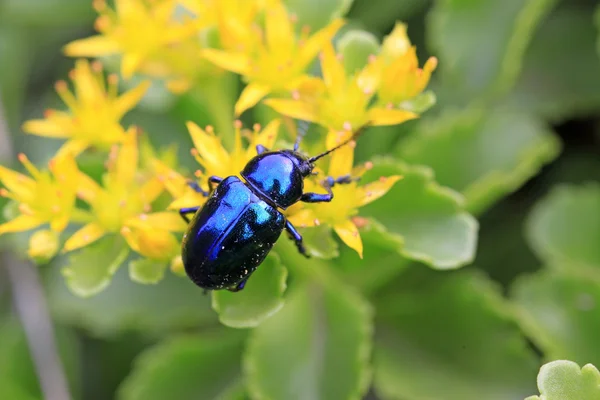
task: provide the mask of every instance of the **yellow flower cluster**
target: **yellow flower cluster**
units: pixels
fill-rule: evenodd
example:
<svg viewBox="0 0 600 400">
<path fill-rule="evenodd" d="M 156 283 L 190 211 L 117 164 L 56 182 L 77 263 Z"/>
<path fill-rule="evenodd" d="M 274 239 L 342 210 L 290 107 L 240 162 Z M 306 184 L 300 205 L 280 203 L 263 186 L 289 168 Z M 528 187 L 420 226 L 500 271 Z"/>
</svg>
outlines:
<svg viewBox="0 0 600 400">
<path fill-rule="evenodd" d="M 288 11 L 281 0 L 115 0 L 113 9 L 103 0 L 94 0 L 93 5 L 99 15 L 96 21 L 97 35 L 72 42 L 65 47 L 66 54 L 78 57 L 120 55 L 120 75 L 123 80 L 138 74 L 163 79 L 171 90 L 178 93 L 203 83 L 211 74 L 229 71 L 241 75 L 246 84 L 235 105 L 235 117 L 262 101 L 282 116 L 263 127 L 257 124 L 250 130 L 243 129 L 240 121 L 234 123 L 234 145 L 229 149 L 224 147 L 218 134 L 210 126 L 202 128 L 190 122 L 188 128 L 194 147 L 191 153 L 200 166 L 195 175 L 200 186 L 208 191 L 207 176 L 236 176 L 256 153 L 256 144 L 275 149 L 282 122 L 294 118 L 312 122 L 326 128 L 320 148 L 333 148 L 364 126 L 394 125 L 419 116 L 407 104 L 425 89 L 437 60 L 431 57 L 420 69 L 415 50 L 407 37 L 405 26 L 399 23 L 382 44 L 380 53 L 371 56 L 363 69 L 353 73 L 347 73 L 331 41 L 345 21 L 337 18 L 318 31 L 296 26 L 296 17 Z M 0 234 L 30 230 L 47 224 L 49 228 L 37 231 L 30 239 L 30 256 L 44 259 L 61 250 L 67 252 L 82 248 L 106 235 L 120 235 L 132 250 L 144 257 L 178 266 L 179 235 L 186 227 L 176 210 L 203 204 L 206 199 L 189 186 L 189 180 L 174 167 L 154 157 L 141 164 L 138 128 L 124 128 L 120 121 L 143 97 L 151 84 L 144 82 L 120 95 L 118 91 L 119 76 L 105 73 L 100 63 L 78 59 L 69 75 L 73 90 L 65 80 L 56 83 L 56 90 L 67 110 L 46 110 L 43 119 L 27 121 L 23 126 L 24 132 L 66 141 L 44 170 L 38 170 L 22 153 L 19 158 L 30 177 L 0 166 L 1 196 L 8 197 L 17 207 L 19 215 L 0 226 Z M 354 182 L 333 187 L 334 201 L 326 204 L 297 204 L 286 211 L 287 217 L 301 228 L 327 223 L 342 240 L 362 256 L 362 243 L 356 221 L 358 208 L 383 196 L 401 176 L 389 176 L 364 185 Z M 332 153 L 325 176 L 361 176 L 371 165 L 354 166 L 354 147 L 352 143 Z M 99 181 L 80 171 L 77 160 L 90 148 L 106 153 L 106 171 Z M 324 192 L 322 177 L 306 181 L 306 190 Z M 80 228 L 62 243 L 58 238 L 70 223 L 81 224 Z M 321 77 L 309 75 L 308 68 L 317 57 L 321 66 Z M 218 43 L 209 43 L 214 32 Z M 167 196 L 167 203 L 156 200 Z"/>
</svg>

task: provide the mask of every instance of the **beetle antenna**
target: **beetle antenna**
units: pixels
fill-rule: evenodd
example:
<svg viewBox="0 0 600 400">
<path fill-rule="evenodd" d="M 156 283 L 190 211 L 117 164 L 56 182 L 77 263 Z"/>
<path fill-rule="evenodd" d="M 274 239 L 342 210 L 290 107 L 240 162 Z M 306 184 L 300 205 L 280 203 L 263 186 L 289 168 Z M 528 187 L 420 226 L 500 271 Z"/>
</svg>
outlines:
<svg viewBox="0 0 600 400">
<path fill-rule="evenodd" d="M 310 122 L 302 120 L 300 120 L 299 122 L 298 120 L 297 135 L 296 140 L 294 144 L 293 150 L 296 151 L 299 149 L 300 143 L 305 135 L 307 133 L 310 126 Z"/>
<path fill-rule="evenodd" d="M 348 144 L 360 136 L 368 126 L 370 124 L 365 124 L 359 128 L 353 133 L 351 137 L 340 144 L 318 155 L 312 157 L 307 160 L 311 163 L 313 163 L 317 160 L 327 155 L 344 146 Z"/>
</svg>

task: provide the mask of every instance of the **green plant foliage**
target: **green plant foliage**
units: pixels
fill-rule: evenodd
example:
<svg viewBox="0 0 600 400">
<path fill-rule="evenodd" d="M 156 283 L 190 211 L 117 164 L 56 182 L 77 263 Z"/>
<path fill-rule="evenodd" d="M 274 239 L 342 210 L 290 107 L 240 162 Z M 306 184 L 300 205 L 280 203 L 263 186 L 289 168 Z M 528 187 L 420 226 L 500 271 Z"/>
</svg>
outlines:
<svg viewBox="0 0 600 400">
<path fill-rule="evenodd" d="M 468 209 L 475 212 L 481 212 L 503 196 L 517 189 L 529 178 L 539 172 L 540 168 L 558 155 L 560 145 L 556 137 L 539 121 L 529 115 L 517 111 L 501 109 L 491 110 L 474 108 L 461 111 L 449 111 L 435 119 L 421 123 L 410 137 L 400 142 L 397 154 L 410 163 L 427 165 L 434 169 L 437 181 L 464 194 Z"/>
<path fill-rule="evenodd" d="M 531 391 L 538 360 L 529 348 L 509 312 L 509 307 L 498 293 L 498 288 L 478 273 L 462 272 L 444 274 L 414 267 L 404 274 L 398 282 L 376 301 L 377 316 L 374 358 L 374 382 L 377 393 L 384 399 L 423 399 L 427 398 L 454 399 L 521 399 Z"/>
<path fill-rule="evenodd" d="M 118 399 L 123 400 L 147 400 L 171 398 L 185 400 L 201 399 L 212 400 L 239 400 L 244 399 L 240 373 L 240 357 L 243 336 L 238 333 L 220 332 L 220 334 L 211 336 L 191 336 L 175 337 L 153 347 L 141 354 L 135 362 L 133 372 L 120 386 Z"/>
<path fill-rule="evenodd" d="M 372 329 L 372 312 L 369 305 L 360 297 L 333 280 L 322 284 L 304 283 L 296 287 L 287 297 L 286 303 L 282 310 L 255 329 L 251 334 L 245 355 L 244 366 L 250 393 L 253 398 L 282 399 L 357 399 L 368 389 L 369 368 L 368 364 Z"/>
<path fill-rule="evenodd" d="M 279 258 L 276 254 L 271 254 L 252 275 L 252 279 L 247 284 L 243 291 L 236 293 L 225 291 L 215 291 L 212 295 L 212 307 L 219 315 L 219 320 L 225 325 L 237 328 L 246 328 L 258 326 L 261 322 L 277 312 L 283 305 L 283 295 L 286 288 L 287 271 L 285 267 L 281 265 Z"/>
<path fill-rule="evenodd" d="M 592 268 L 596 274 L 600 271 L 600 210 L 600 186 L 596 182 L 580 186 L 556 186 L 548 196 L 538 203 L 529 218 L 527 226 L 527 235 L 532 247 L 540 258 L 551 265 L 568 269 L 579 268 Z"/>
<path fill-rule="evenodd" d="M 537 380 L 541 396 L 530 396 L 525 400 L 577 400 L 581 399 L 592 400 L 600 399 L 600 373 L 593 364 L 586 364 L 581 368 L 575 362 L 563 360 L 558 360 L 546 364 L 541 367 Z"/>
<path fill-rule="evenodd" d="M 434 180 L 434 175 L 431 169 L 421 166 L 410 166 L 402 162 L 389 158 L 374 160 L 375 167 L 365 174 L 365 181 L 373 180 L 381 176 L 400 175 L 404 178 L 396 183 L 388 195 L 364 208 L 364 214 L 377 218 L 390 232 L 399 236 L 403 243 L 402 253 L 405 257 L 423 262 L 437 269 L 453 269 L 464 265 L 473 259 L 476 244 L 477 224 L 476 220 L 464 211 L 462 199 L 458 193 L 438 185 Z"/>
</svg>

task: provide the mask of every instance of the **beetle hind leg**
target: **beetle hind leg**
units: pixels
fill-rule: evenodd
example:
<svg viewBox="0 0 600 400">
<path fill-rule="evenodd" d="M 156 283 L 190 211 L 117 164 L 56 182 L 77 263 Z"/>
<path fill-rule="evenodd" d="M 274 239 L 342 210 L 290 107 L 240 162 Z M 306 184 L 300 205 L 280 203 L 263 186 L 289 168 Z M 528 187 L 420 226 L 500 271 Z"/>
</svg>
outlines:
<svg viewBox="0 0 600 400">
<path fill-rule="evenodd" d="M 179 213 L 186 223 L 189 223 L 190 221 L 189 217 L 187 216 L 190 214 L 194 214 L 198 211 L 200 207 L 189 207 L 187 208 L 183 208 L 179 209 Z"/>
<path fill-rule="evenodd" d="M 286 224 L 285 228 L 293 241 L 294 239 L 294 241 L 299 252 L 301 254 L 307 258 L 311 257 L 308 253 L 304 245 L 302 236 L 301 235 L 296 229 L 292 223 L 286 220 Z"/>
</svg>

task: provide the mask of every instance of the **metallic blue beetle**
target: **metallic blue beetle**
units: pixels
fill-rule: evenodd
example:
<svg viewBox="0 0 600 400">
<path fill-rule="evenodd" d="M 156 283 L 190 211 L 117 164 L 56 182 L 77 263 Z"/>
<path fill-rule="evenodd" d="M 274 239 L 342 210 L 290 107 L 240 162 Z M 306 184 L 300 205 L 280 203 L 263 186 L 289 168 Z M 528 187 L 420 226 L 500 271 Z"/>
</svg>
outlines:
<svg viewBox="0 0 600 400">
<path fill-rule="evenodd" d="M 315 161 L 353 140 L 359 134 L 360 129 L 347 141 L 315 157 L 307 158 L 297 151 L 301 135 L 292 150 L 269 151 L 261 145 L 256 146 L 258 155 L 248 162 L 241 174 L 244 180 L 232 175 L 224 179 L 213 176 L 209 178 L 209 186 L 212 190 L 214 184 L 219 185 L 210 194 L 194 183 L 189 183 L 195 190 L 210 198 L 202 207 L 182 208 L 180 213 L 189 226 L 182 243 L 182 257 L 187 275 L 197 285 L 208 290 L 226 289 L 232 291 L 241 291 L 250 276 L 266 257 L 284 229 L 294 241 L 300 253 L 308 257 L 300 234 L 281 212 L 299 201 L 314 203 L 332 201 L 333 195 L 331 188 L 335 185 L 352 182 L 351 176 L 343 176 L 336 179 L 328 177 L 322 182 L 327 194 L 303 193 L 304 179 L 312 174 Z M 190 221 L 186 215 L 196 213 Z"/>
</svg>

